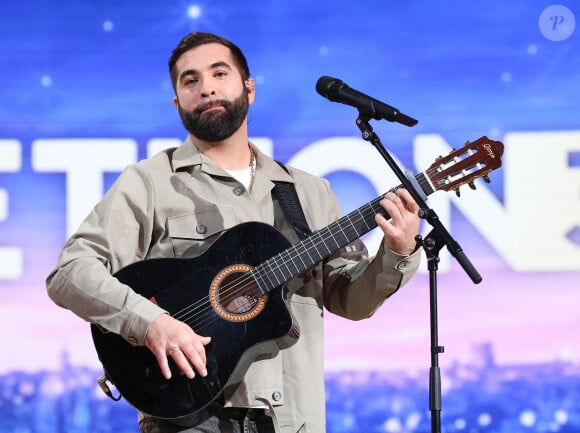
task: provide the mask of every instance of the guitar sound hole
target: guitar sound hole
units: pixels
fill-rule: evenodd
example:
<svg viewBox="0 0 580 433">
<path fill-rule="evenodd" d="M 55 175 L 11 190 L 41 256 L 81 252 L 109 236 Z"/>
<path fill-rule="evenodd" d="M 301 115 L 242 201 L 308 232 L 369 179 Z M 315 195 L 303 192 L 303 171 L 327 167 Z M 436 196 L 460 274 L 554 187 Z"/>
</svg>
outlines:
<svg viewBox="0 0 580 433">
<path fill-rule="evenodd" d="M 253 278 L 244 273 L 234 273 L 225 277 L 219 288 L 219 294 L 220 304 L 229 312 L 235 314 L 244 314 L 256 307 L 259 301 L 259 295 L 258 288 Z"/>
</svg>

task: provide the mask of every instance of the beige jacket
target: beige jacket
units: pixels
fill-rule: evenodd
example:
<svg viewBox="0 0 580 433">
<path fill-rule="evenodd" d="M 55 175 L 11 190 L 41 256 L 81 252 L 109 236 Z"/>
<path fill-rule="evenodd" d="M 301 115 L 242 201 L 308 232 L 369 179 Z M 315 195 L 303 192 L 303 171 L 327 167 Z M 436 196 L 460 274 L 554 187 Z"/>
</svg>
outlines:
<svg viewBox="0 0 580 433">
<path fill-rule="evenodd" d="M 324 228 L 340 216 L 339 205 L 327 181 L 290 167 L 290 175 L 271 159 L 257 150 L 257 166 L 252 192 L 248 192 L 222 169 L 197 151 L 191 140 L 176 149 L 170 149 L 127 168 L 64 246 L 56 267 L 47 280 L 48 293 L 55 303 L 72 311 L 83 319 L 121 335 L 133 345 L 143 345 L 148 326 L 163 310 L 111 276 L 125 266 L 144 259 L 160 257 L 194 257 L 200 255 L 224 230 L 246 221 L 259 221 L 275 226 L 294 242 L 297 237 L 288 227 L 280 208 L 272 198 L 273 180 L 293 182 L 312 231 Z M 253 363 L 239 386 L 226 396 L 226 405 L 269 408 L 276 420 L 278 430 L 285 433 L 325 431 L 325 409 L 323 351 L 323 307 L 338 315 L 355 320 L 370 317 L 383 301 L 409 280 L 419 265 L 420 251 L 406 257 L 382 249 L 370 261 L 362 242 L 355 242 L 316 267 L 307 281 L 295 277 L 289 284 L 289 303 L 302 331 L 299 341 L 290 348 Z"/>
</svg>

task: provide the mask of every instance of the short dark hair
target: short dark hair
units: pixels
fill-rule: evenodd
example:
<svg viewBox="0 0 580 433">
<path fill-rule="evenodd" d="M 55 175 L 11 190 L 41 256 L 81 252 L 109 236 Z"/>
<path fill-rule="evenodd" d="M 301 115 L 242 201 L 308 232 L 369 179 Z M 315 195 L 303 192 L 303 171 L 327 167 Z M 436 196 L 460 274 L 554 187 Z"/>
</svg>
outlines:
<svg viewBox="0 0 580 433">
<path fill-rule="evenodd" d="M 243 82 L 250 77 L 250 73 L 246 57 L 237 45 L 225 38 L 211 33 L 199 32 L 192 32 L 181 39 L 177 47 L 173 50 L 168 63 L 171 80 L 174 91 L 176 90 L 177 76 L 176 63 L 181 56 L 188 51 L 199 46 L 211 43 L 217 43 L 225 46 L 230 49 L 233 60 L 241 75 Z"/>
</svg>

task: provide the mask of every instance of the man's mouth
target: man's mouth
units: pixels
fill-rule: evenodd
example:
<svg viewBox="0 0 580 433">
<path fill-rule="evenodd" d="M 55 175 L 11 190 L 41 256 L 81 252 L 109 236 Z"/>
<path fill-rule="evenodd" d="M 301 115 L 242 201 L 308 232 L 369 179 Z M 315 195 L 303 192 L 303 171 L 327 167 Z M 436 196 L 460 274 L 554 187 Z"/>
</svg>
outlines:
<svg viewBox="0 0 580 433">
<path fill-rule="evenodd" d="M 220 109 L 224 109 L 224 106 L 220 103 L 214 103 L 205 106 L 199 111 L 202 113 L 204 113 L 214 111 Z"/>
</svg>

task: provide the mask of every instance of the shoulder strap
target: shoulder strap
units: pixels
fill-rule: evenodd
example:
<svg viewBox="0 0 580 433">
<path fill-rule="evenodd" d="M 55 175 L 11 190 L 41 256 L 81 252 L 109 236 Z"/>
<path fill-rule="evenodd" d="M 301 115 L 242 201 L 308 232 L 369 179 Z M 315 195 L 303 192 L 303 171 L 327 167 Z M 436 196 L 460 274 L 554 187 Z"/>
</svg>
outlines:
<svg viewBox="0 0 580 433">
<path fill-rule="evenodd" d="M 289 222 L 300 239 L 302 240 L 309 236 L 312 232 L 308 225 L 293 182 L 274 181 L 274 193 L 278 199 L 284 213 Z M 276 161 L 288 174 L 289 172 L 285 165 L 278 161 Z"/>
</svg>

